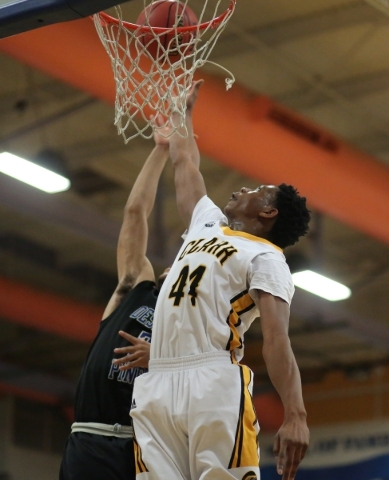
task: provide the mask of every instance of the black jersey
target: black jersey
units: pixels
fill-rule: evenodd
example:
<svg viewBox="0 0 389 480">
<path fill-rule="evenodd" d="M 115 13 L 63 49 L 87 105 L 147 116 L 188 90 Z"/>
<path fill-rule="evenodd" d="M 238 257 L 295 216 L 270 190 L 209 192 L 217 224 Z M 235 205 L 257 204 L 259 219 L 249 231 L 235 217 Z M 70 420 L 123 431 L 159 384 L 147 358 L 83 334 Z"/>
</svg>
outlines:
<svg viewBox="0 0 389 480">
<path fill-rule="evenodd" d="M 98 333 L 90 349 L 82 370 L 77 389 L 75 405 L 75 422 L 95 422 L 113 425 L 117 423 L 124 425 L 131 425 L 130 411 L 134 379 L 147 369 L 136 368 L 121 372 L 118 365 L 113 365 L 112 361 L 115 357 L 113 348 L 128 346 L 128 342 L 118 334 L 120 329 L 136 337 L 151 341 L 151 332 L 157 296 L 154 282 L 145 281 L 138 284 L 123 300 L 113 313 L 101 322 Z"/>
</svg>

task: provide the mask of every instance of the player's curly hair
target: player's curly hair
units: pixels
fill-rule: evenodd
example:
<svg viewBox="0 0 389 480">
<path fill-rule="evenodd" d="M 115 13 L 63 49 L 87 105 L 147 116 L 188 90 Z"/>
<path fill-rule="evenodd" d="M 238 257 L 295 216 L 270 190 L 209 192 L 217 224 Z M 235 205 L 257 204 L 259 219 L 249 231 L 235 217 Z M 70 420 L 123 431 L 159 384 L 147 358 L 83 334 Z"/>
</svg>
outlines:
<svg viewBox="0 0 389 480">
<path fill-rule="evenodd" d="M 309 229 L 308 225 L 310 220 L 310 212 L 306 205 L 306 198 L 299 196 L 298 191 L 292 186 L 284 183 L 278 186 L 278 190 L 276 198 L 275 205 L 278 211 L 277 219 L 270 233 L 270 241 L 276 245 L 283 249 L 296 243 L 300 237 L 306 235 Z"/>
</svg>

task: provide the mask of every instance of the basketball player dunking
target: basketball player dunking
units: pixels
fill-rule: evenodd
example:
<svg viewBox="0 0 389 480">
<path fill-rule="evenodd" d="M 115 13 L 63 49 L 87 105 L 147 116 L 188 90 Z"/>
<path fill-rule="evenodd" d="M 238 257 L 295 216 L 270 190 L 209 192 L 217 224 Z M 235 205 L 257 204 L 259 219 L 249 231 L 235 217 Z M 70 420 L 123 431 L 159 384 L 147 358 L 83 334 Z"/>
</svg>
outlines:
<svg viewBox="0 0 389 480">
<path fill-rule="evenodd" d="M 72 432 L 67 441 L 60 472 L 60 480 L 135 480 L 133 433 L 129 412 L 132 400 L 133 383 L 136 376 L 144 372 L 148 365 L 151 334 L 154 312 L 158 291 L 152 266 L 146 256 L 148 233 L 147 219 L 153 207 L 159 178 L 169 155 L 169 140 L 156 134 L 154 138 L 156 145 L 146 162 L 133 187 L 124 211 L 124 218 L 119 238 L 117 253 L 117 262 L 119 283 L 105 310 L 98 333 L 90 349 L 80 377 L 76 396 L 75 411 L 75 422 L 72 426 Z M 114 348 L 120 346 L 115 350 L 115 354 L 127 354 L 124 361 L 113 360 Z M 160 285 L 166 276 L 168 268 L 159 280 Z M 122 337 L 120 345 L 119 330 Z M 129 340 L 133 346 L 127 346 Z"/>
<path fill-rule="evenodd" d="M 294 291 L 292 279 L 282 249 L 294 243 L 308 231 L 309 214 L 305 201 L 292 186 L 262 186 L 253 190 L 246 188 L 232 194 L 223 212 L 207 197 L 203 178 L 199 171 L 199 154 L 193 134 L 192 112 L 201 82 L 195 82 L 188 93 L 186 119 L 189 135 L 186 139 L 176 133 L 170 138 L 170 154 L 174 169 L 178 208 L 188 227 L 185 241 L 160 292 L 155 313 L 149 367 L 149 372 L 135 379 L 132 411 L 135 433 L 135 459 L 139 480 L 250 480 L 259 479 L 258 423 L 251 399 L 253 376 L 249 369 L 239 363 L 243 355 L 243 336 L 256 316 L 260 316 L 263 335 L 263 353 L 270 379 L 280 396 L 285 410 L 284 421 L 276 436 L 274 450 L 277 460 L 277 470 L 284 480 L 292 480 L 308 446 L 309 438 L 299 372 L 288 337 L 289 307 Z"/>
</svg>

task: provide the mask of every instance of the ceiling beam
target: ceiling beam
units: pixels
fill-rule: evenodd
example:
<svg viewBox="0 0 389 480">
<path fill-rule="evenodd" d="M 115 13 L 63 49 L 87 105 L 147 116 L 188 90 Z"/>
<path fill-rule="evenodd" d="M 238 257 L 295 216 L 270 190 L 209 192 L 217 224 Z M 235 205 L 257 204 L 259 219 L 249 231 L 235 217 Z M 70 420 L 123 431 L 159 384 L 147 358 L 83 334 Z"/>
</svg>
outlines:
<svg viewBox="0 0 389 480">
<path fill-rule="evenodd" d="M 252 31 L 259 39 L 268 45 L 274 46 L 297 40 L 304 37 L 320 34 L 358 25 L 365 25 L 369 23 L 376 24 L 387 24 L 389 19 L 379 11 L 369 5 L 365 1 L 362 0 L 339 7 L 335 7 L 294 18 L 271 24 Z"/>
<path fill-rule="evenodd" d="M 340 81 L 331 82 L 327 82 L 328 87 L 346 99 L 354 101 L 369 95 L 374 95 L 381 94 L 388 91 L 389 87 L 389 69 L 385 70 L 344 79 Z M 287 93 L 276 97 L 277 101 L 287 105 L 291 108 L 298 110 L 311 109 L 324 104 L 332 103 L 333 99 L 329 98 L 326 94 L 319 90 L 315 90 L 314 86 L 303 89 Z"/>
<path fill-rule="evenodd" d="M 37 219 L 59 227 L 77 235 L 92 241 L 110 249 L 116 249 L 118 236 L 120 229 L 120 223 L 79 202 L 75 202 L 65 194 L 61 195 L 50 195 L 35 188 L 20 182 L 10 177 L 0 174 L 0 180 L 1 184 L 0 193 L 0 205 L 4 206 L 8 209 Z"/>
<path fill-rule="evenodd" d="M 255 36 L 268 45 L 275 46 L 288 42 L 295 41 L 308 36 L 319 35 L 327 32 L 370 23 L 373 24 L 387 24 L 389 19 L 379 11 L 369 5 L 365 1 L 361 0 L 339 7 L 335 7 L 324 10 L 274 23 L 255 30 L 251 31 Z"/>
<path fill-rule="evenodd" d="M 376 25 L 387 24 L 389 20 L 384 14 L 363 0 L 361 0 L 339 7 L 334 7 L 327 9 L 273 23 L 259 27 L 252 28 L 246 31 L 247 35 L 252 36 L 267 45 L 273 47 L 305 38 L 308 36 L 313 36 L 323 34 L 337 30 L 360 25 L 372 24 Z M 212 55 L 218 57 L 236 55 L 240 55 L 255 48 L 251 43 L 243 41 L 239 33 L 230 33 L 227 27 L 226 33 L 221 36 L 214 49 Z"/>
<path fill-rule="evenodd" d="M 21 138 L 45 127 L 53 124 L 66 118 L 71 116 L 81 110 L 83 110 L 87 107 L 95 103 L 96 100 L 93 98 L 85 98 L 77 103 L 64 108 L 59 111 L 47 116 L 42 118 L 11 133 L 10 133 L 5 137 L 0 137 L 0 148 L 5 148 L 11 142 L 15 142 Z"/>
<path fill-rule="evenodd" d="M 53 103 L 77 101 L 83 97 L 83 93 L 74 89 L 68 85 L 51 79 L 41 84 L 27 85 L 27 83 L 16 91 L 12 92 L 7 91 L 6 93 L 0 95 L 0 110 L 1 114 L 4 118 L 16 112 L 23 112 L 30 107 L 40 107 L 49 103 Z M 10 68 L 8 64 L 4 62 L 4 69 Z"/>
</svg>

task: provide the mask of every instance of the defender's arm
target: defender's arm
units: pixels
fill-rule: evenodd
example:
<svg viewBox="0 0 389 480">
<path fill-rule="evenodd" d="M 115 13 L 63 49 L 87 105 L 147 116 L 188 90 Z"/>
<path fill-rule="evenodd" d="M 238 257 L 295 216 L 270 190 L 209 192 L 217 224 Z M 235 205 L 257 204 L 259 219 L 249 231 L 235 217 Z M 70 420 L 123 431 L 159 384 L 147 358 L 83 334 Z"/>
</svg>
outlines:
<svg viewBox="0 0 389 480">
<path fill-rule="evenodd" d="M 150 262 L 146 256 L 146 252 L 148 237 L 148 225 L 147 220 L 153 207 L 160 177 L 169 155 L 169 141 L 156 134 L 155 139 L 156 145 L 146 161 L 132 189 L 124 210 L 124 216 L 118 242 L 117 253 L 118 285 L 106 308 L 103 316 L 104 320 L 120 303 L 123 297 L 137 284 L 144 280 L 155 280 L 154 272 Z"/>
</svg>

